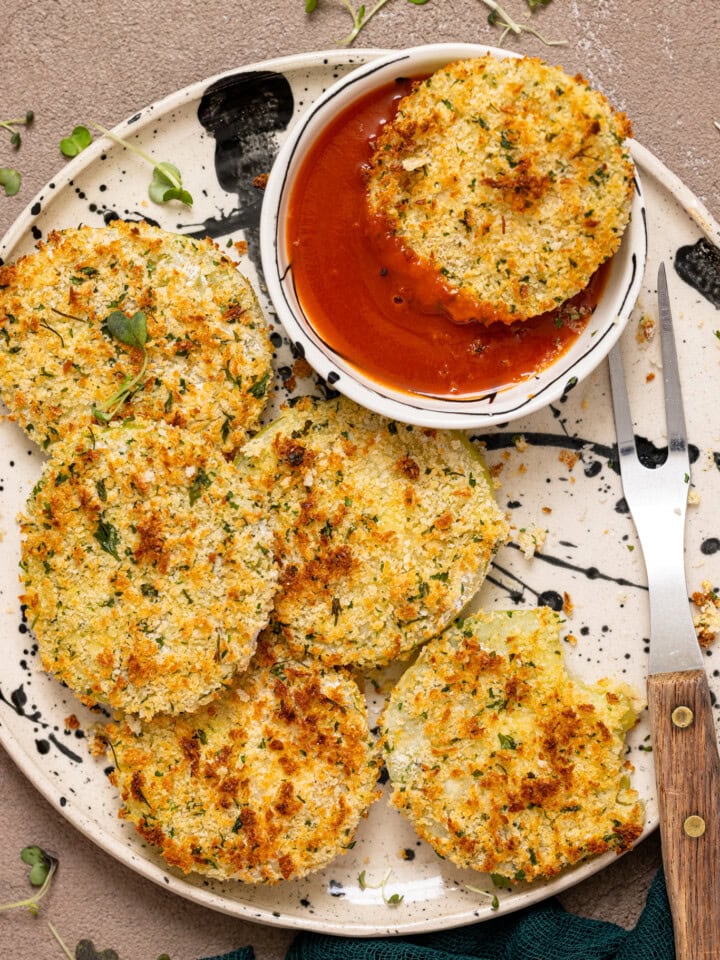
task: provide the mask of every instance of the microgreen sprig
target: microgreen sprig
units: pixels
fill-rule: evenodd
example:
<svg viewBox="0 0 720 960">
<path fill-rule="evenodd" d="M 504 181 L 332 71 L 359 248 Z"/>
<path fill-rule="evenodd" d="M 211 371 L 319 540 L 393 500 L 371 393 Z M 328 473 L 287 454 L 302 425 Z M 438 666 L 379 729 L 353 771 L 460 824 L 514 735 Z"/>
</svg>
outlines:
<svg viewBox="0 0 720 960">
<path fill-rule="evenodd" d="M 10 134 L 10 142 L 16 150 L 20 147 L 22 140 L 18 127 L 27 127 L 31 125 L 34 119 L 34 112 L 29 110 L 23 118 L 0 120 L 0 129 L 7 130 Z M 14 167 L 0 167 L 0 185 L 8 197 L 16 195 L 19 191 L 21 183 L 21 173 Z"/>
<path fill-rule="evenodd" d="M 118 953 L 114 950 L 110 948 L 100 950 L 95 947 L 93 941 L 86 939 L 82 939 L 77 944 L 75 950 L 74 960 L 120 960 Z"/>
<path fill-rule="evenodd" d="M 34 845 L 25 847 L 21 852 L 21 860 L 30 867 L 28 878 L 31 885 L 40 888 L 35 896 L 15 902 L 0 905 L 0 912 L 16 908 L 26 907 L 34 915 L 38 914 L 40 902 L 47 892 L 59 862 L 55 856 L 38 846 Z"/>
<path fill-rule="evenodd" d="M 173 200 L 178 200 L 188 206 L 192 206 L 193 199 L 190 193 L 183 187 L 181 174 L 177 166 L 167 161 L 159 162 L 136 145 L 122 138 L 110 130 L 95 122 L 89 122 L 89 127 L 136 154 L 152 166 L 153 176 L 147 192 L 153 202 L 160 204 Z M 77 155 L 91 143 L 92 135 L 87 126 L 77 125 L 71 134 L 60 141 L 60 149 L 64 156 L 71 158 Z"/>
<path fill-rule="evenodd" d="M 491 909 L 493 912 L 499 910 L 499 899 L 497 895 L 470 884 L 466 883 L 464 885 L 466 889 L 478 895 L 489 898 L 491 902 Z"/>
<path fill-rule="evenodd" d="M 499 42 L 501 46 L 509 32 L 518 35 L 526 33 L 534 36 L 547 46 L 558 46 L 567 44 L 567 40 L 549 40 L 528 24 L 516 22 L 505 9 L 493 0 L 481 0 L 490 10 L 487 21 L 492 25 L 500 25 L 503 29 Z M 526 0 L 531 11 L 540 6 L 547 6 L 552 0 Z"/>
<path fill-rule="evenodd" d="M 392 873 L 392 869 L 388 869 L 382 879 L 380 883 L 374 884 L 367 881 L 364 869 L 358 876 L 358 883 L 361 890 L 370 889 L 379 889 L 384 902 L 390 906 L 396 906 L 402 903 L 404 899 L 404 895 L 396 893 L 389 896 L 386 893 L 386 885 Z"/>
<path fill-rule="evenodd" d="M 48 890 L 59 863 L 58 859 L 55 855 L 36 845 L 24 847 L 20 855 L 23 862 L 30 867 L 28 878 L 31 885 L 40 888 L 34 897 L 19 901 L 0 905 L 0 911 L 27 907 L 34 916 L 39 912 L 39 903 Z M 73 954 L 53 924 L 48 919 L 47 923 L 49 930 L 68 960 L 120 960 L 118 953 L 111 949 L 98 950 L 90 939 L 82 939 L 77 944 Z M 164 953 L 156 960 L 170 960 L 169 954 Z"/>
<path fill-rule="evenodd" d="M 92 940 L 85 938 L 80 940 L 77 944 L 73 954 L 53 924 L 48 920 L 48 926 L 53 936 L 64 953 L 69 960 L 120 960 L 119 954 L 114 950 L 110 948 L 101 949 L 96 948 Z M 170 960 L 168 954 L 163 954 L 156 960 Z"/>
<path fill-rule="evenodd" d="M 129 376 L 125 378 L 116 392 L 100 405 L 93 406 L 92 411 L 97 421 L 104 424 L 110 423 L 115 414 L 131 395 L 144 376 L 147 368 L 147 354 L 146 347 L 147 335 L 146 316 L 144 312 L 137 310 L 132 317 L 116 309 L 106 318 L 104 329 L 116 340 L 125 344 L 142 350 L 143 361 L 140 371 L 134 376 Z"/>
<path fill-rule="evenodd" d="M 354 41 L 364 26 L 387 4 L 390 0 L 379 0 L 368 10 L 363 2 L 356 10 L 349 0 L 342 0 L 352 19 L 353 27 L 346 37 L 337 42 L 341 45 L 348 46 Z M 305 9 L 307 13 L 315 12 L 319 0 L 305 0 Z M 430 0 L 407 0 L 414 5 L 425 5 Z"/>
<path fill-rule="evenodd" d="M 11 135 L 10 142 L 16 149 L 20 147 L 22 141 L 20 133 L 17 127 L 28 127 L 33 123 L 34 117 L 33 111 L 27 111 L 24 118 L 16 119 L 0 120 L 0 128 L 9 131 Z"/>
</svg>

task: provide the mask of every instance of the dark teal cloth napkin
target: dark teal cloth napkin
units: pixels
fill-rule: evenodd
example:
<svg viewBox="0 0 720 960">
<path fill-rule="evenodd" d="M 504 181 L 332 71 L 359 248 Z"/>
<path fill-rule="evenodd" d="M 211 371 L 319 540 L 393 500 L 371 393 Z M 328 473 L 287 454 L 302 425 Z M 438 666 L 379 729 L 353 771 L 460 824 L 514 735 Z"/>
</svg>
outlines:
<svg viewBox="0 0 720 960">
<path fill-rule="evenodd" d="M 643 911 L 634 929 L 626 930 L 612 923 L 582 918 L 569 913 L 554 899 L 498 919 L 437 933 L 398 938 L 351 939 L 312 933 L 300 933 L 290 946 L 285 960 L 675 960 L 672 925 L 663 875 L 660 870 L 652 882 Z M 254 960 L 253 947 L 244 947 L 222 956 L 204 960 Z"/>
</svg>

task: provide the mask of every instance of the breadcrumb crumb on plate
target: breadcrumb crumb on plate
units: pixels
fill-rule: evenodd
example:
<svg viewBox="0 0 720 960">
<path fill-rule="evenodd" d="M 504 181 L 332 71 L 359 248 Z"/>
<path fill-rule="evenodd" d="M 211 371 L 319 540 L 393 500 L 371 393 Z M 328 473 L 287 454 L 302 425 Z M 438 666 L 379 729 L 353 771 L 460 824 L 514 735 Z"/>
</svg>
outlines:
<svg viewBox="0 0 720 960">
<path fill-rule="evenodd" d="M 506 539 L 508 524 L 496 503 L 483 460 L 461 434 L 412 427 L 380 417 L 343 398 L 317 403 L 306 397 L 243 447 L 242 456 L 257 496 L 266 495 L 275 525 L 275 554 L 280 570 L 280 583 L 272 621 L 296 656 L 315 656 L 326 664 L 380 665 L 408 657 L 416 647 L 437 634 L 454 619 L 479 590 L 497 547 Z"/>
<path fill-rule="evenodd" d="M 29 437 L 45 449 L 79 426 L 95 424 L 92 408 L 112 397 L 125 379 L 141 372 L 142 351 L 113 339 L 105 326 L 108 315 L 116 309 L 130 316 L 140 310 L 147 316 L 147 372 L 124 412 L 203 432 L 229 453 L 234 452 L 260 420 L 270 383 L 272 350 L 265 320 L 249 283 L 211 240 L 198 240 L 156 228 L 144 222 L 115 221 L 104 228 L 83 227 L 52 232 L 34 252 L 0 268 L 0 389 L 3 399 Z"/>
<path fill-rule="evenodd" d="M 642 835 L 645 810 L 629 780 L 630 766 L 625 759 L 625 733 L 635 724 L 640 705 L 626 685 L 604 680 L 591 686 L 570 678 L 565 670 L 557 616 L 547 607 L 479 615 L 454 625 L 423 649 L 416 663 L 405 672 L 387 702 L 380 725 L 392 789 L 391 802 L 408 817 L 419 834 L 442 856 L 458 865 L 520 881 L 552 877 L 571 864 L 611 850 L 621 853 Z"/>
<path fill-rule="evenodd" d="M 22 517 L 22 576 L 28 620 L 38 640 L 43 667 L 69 686 L 88 706 L 97 703 L 145 717 L 191 709 L 213 698 L 253 656 L 259 631 L 267 622 L 276 585 L 269 528 L 261 505 L 249 498 L 239 470 L 227 463 L 218 449 L 199 435 L 162 423 L 130 421 L 75 436 L 55 447 Z"/>
<path fill-rule="evenodd" d="M 288 660 L 276 660 L 262 645 L 250 669 L 215 701 L 197 712 L 170 718 L 162 716 L 142 724 L 138 733 L 126 724 L 109 727 L 106 734 L 117 770 L 111 775 L 122 796 L 122 817 L 131 821 L 144 838 L 160 850 L 170 866 L 223 879 L 235 879 L 250 883 L 273 883 L 303 876 L 319 869 L 352 846 L 356 827 L 379 794 L 376 785 L 381 764 L 369 729 L 364 698 L 349 673 Z"/>
<path fill-rule="evenodd" d="M 700 646 L 707 647 L 712 644 L 720 630 L 720 597 L 710 581 L 702 580 L 701 590 L 693 592 L 691 599 L 698 609 L 698 613 L 693 616 L 693 621 Z"/>
</svg>

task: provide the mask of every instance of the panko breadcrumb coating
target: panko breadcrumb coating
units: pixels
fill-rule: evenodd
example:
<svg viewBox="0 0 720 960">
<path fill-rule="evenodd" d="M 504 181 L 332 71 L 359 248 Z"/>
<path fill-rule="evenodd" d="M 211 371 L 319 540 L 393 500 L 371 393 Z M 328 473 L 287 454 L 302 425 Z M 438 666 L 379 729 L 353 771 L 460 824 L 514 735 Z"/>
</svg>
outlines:
<svg viewBox="0 0 720 960">
<path fill-rule="evenodd" d="M 106 319 L 116 309 L 130 317 L 138 311 L 145 313 L 147 330 L 147 370 L 138 388 L 119 414 L 162 420 L 203 433 L 231 454 L 258 424 L 272 382 L 271 349 L 266 324 L 249 283 L 211 240 L 198 240 L 161 230 L 144 222 L 116 221 L 102 228 L 83 227 L 54 232 L 34 252 L 0 268 L 0 394 L 21 427 L 44 449 L 77 427 L 96 423 L 91 409 L 113 396 L 125 379 L 141 372 L 142 350 L 115 340 L 108 331 Z"/>
<path fill-rule="evenodd" d="M 198 435 L 164 423 L 128 422 L 79 434 L 55 447 L 22 517 L 22 575 L 27 616 L 38 641 L 43 667 L 62 681 L 87 705 L 99 704 L 148 717 L 158 712 L 178 713 L 209 701 L 251 660 L 259 631 L 267 623 L 276 584 L 269 529 L 263 508 L 249 497 L 241 475 L 213 444 Z"/>
<path fill-rule="evenodd" d="M 642 834 L 644 807 L 629 782 L 630 765 L 625 760 L 625 732 L 636 723 L 638 704 L 627 686 L 605 680 L 591 686 L 567 676 L 559 639 L 559 618 L 548 607 L 483 614 L 460 621 L 423 649 L 416 663 L 405 672 L 387 702 L 381 722 L 386 761 L 392 786 L 391 802 L 407 816 L 421 836 L 441 855 L 459 866 L 523 881 L 552 877 L 568 865 L 610 850 L 624 852 Z"/>
<path fill-rule="evenodd" d="M 536 58 L 500 58 L 490 55 L 451 63 L 416 85 L 378 137 L 367 174 L 369 208 L 420 262 L 430 266 L 456 299 L 447 309 L 455 320 L 515 322 L 551 310 L 585 288 L 596 269 L 617 250 L 630 215 L 634 168 L 623 140 L 631 134 L 630 122 L 580 76 L 572 77 Z"/>
<path fill-rule="evenodd" d="M 275 527 L 275 555 L 281 574 L 273 615 L 274 626 L 297 657 L 314 656 L 326 664 L 378 665 L 409 657 L 415 647 L 433 637 L 452 621 L 480 588 L 497 547 L 507 536 L 506 516 L 497 507 L 484 462 L 462 435 L 396 423 L 368 411 L 343 398 L 317 403 L 305 398 L 243 447 L 243 458 L 257 496 L 266 495 Z"/>
<path fill-rule="evenodd" d="M 349 674 L 291 661 L 276 661 L 261 645 L 250 670 L 217 700 L 197 712 L 172 718 L 157 717 L 135 730 L 126 724 L 108 728 L 107 735 L 116 769 L 112 776 L 122 795 L 122 817 L 131 820 L 145 839 L 160 849 L 168 864 L 185 872 L 194 871 L 218 878 L 242 880 L 247 883 L 271 883 L 298 877 L 321 868 L 351 847 L 358 823 L 378 794 L 376 784 L 381 762 L 369 731 L 364 698 Z"/>
</svg>

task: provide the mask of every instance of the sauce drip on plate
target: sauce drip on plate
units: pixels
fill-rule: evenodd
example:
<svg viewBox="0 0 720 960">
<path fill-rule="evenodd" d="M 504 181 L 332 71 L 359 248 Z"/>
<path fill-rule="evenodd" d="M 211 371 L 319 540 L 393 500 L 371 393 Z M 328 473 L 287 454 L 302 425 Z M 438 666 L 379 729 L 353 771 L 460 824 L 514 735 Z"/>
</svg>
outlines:
<svg viewBox="0 0 720 960">
<path fill-rule="evenodd" d="M 298 298 L 315 331 L 336 353 L 375 381 L 406 392 L 453 398 L 471 398 L 526 379 L 550 364 L 577 339 L 599 299 L 607 271 L 606 264 L 597 271 L 586 289 L 556 310 L 510 325 L 453 322 L 448 315 L 455 294 L 443 284 L 439 271 L 415 259 L 366 209 L 364 170 L 372 154 L 375 139 L 385 123 L 394 116 L 399 101 L 410 89 L 412 81 L 401 79 L 355 101 L 330 122 L 311 147 L 299 171 L 290 200 L 287 224 L 288 252 Z"/>
</svg>

